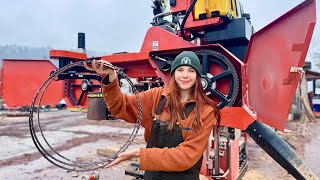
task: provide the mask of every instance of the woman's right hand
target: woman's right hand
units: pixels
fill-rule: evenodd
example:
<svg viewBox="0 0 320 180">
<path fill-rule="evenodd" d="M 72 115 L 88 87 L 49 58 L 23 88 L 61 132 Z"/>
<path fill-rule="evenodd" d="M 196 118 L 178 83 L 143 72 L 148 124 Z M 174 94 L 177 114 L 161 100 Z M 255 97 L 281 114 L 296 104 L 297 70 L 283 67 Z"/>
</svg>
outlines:
<svg viewBox="0 0 320 180">
<path fill-rule="evenodd" d="M 91 66 L 84 62 L 83 65 L 87 70 L 94 71 L 98 74 L 105 76 L 105 75 L 109 75 L 109 81 L 112 82 L 116 79 L 117 76 L 115 70 L 111 68 L 112 66 L 112 64 L 105 60 L 101 59 L 102 60 L 93 60 Z"/>
</svg>

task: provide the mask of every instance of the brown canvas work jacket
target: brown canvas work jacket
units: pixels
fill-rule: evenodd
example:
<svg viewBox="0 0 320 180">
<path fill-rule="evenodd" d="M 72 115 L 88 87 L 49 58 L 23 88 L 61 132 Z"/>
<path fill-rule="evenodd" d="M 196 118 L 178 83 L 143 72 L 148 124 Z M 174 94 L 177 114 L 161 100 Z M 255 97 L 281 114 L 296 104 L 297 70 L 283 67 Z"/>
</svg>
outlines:
<svg viewBox="0 0 320 180">
<path fill-rule="evenodd" d="M 201 157 L 207 145 L 209 136 L 212 130 L 213 126 L 217 124 L 214 114 L 214 108 L 207 104 L 202 105 L 201 118 L 203 125 L 198 131 L 191 131 L 194 117 L 196 114 L 193 109 L 186 119 L 182 120 L 180 125 L 183 129 L 182 133 L 184 141 L 174 148 L 140 148 L 140 170 L 157 171 L 184 171 L 196 164 Z M 123 94 L 120 89 L 117 79 L 109 84 L 104 83 L 105 77 L 102 81 L 102 91 L 104 99 L 111 114 L 116 117 L 132 123 L 136 123 L 138 112 L 138 105 L 136 96 Z M 145 128 L 144 137 L 147 143 L 150 137 L 153 119 L 151 115 L 155 116 L 155 111 L 158 105 L 161 95 L 168 97 L 169 93 L 168 89 L 160 87 L 159 88 L 155 88 L 139 93 L 139 95 L 142 105 L 142 120 L 141 124 Z M 170 109 L 167 102 L 161 114 L 155 118 L 168 122 L 170 117 Z M 190 102 L 195 102 L 191 98 Z"/>
</svg>

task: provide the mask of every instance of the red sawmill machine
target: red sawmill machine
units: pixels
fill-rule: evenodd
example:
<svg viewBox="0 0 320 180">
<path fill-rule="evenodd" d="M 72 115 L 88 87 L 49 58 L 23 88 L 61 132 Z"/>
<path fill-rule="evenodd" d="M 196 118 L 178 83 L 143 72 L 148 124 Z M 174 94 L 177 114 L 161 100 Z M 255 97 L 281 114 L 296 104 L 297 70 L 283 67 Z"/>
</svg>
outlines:
<svg viewBox="0 0 320 180">
<path fill-rule="evenodd" d="M 208 96 L 216 102 L 221 110 L 222 117 L 220 130 L 214 131 L 204 155 L 201 174 L 214 179 L 226 179 L 231 180 L 239 178 L 247 168 L 247 155 L 246 144 L 248 135 L 291 175 L 297 179 L 317 179 L 311 171 L 289 146 L 277 134 L 274 129 L 284 130 L 291 104 L 300 80 L 303 74 L 303 67 L 316 22 L 316 0 L 306 0 L 257 32 L 253 28 L 250 21 L 250 15 L 243 13 L 242 6 L 238 0 L 225 1 L 207 0 L 169 0 L 170 11 L 164 11 L 163 5 L 159 0 L 154 0 L 152 26 L 147 32 L 141 48 L 140 52 L 111 54 L 100 57 L 87 57 L 85 50 L 85 38 L 83 33 L 79 33 L 78 42 L 78 48 L 82 51 L 50 50 L 50 57 L 59 61 L 59 69 L 76 62 L 97 59 L 104 59 L 116 66 L 122 68 L 128 77 L 136 79 L 139 84 L 143 84 L 144 90 L 154 87 L 168 85 L 170 73 L 170 65 L 175 56 L 185 50 L 193 51 L 200 57 L 202 68 L 202 84 Z M 30 104 L 32 97 L 49 74 L 58 70 L 48 61 L 4 61 L 2 73 L 2 90 L 4 101 L 10 105 Z M 94 104 L 88 103 L 87 95 L 95 92 L 99 93 L 101 77 L 88 71 L 82 67 L 75 67 L 58 76 L 47 89 L 48 96 L 43 97 L 42 104 L 57 104 L 61 99 L 65 100 L 68 108 L 74 110 L 97 109 Z"/>
</svg>

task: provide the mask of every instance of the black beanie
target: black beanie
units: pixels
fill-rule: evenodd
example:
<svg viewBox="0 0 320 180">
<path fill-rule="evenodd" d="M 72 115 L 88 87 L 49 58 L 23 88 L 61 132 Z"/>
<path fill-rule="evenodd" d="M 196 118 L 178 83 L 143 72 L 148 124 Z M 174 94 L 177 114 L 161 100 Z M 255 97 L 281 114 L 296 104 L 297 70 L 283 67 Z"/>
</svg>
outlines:
<svg viewBox="0 0 320 180">
<path fill-rule="evenodd" d="M 200 69 L 200 61 L 198 57 L 194 52 L 190 51 L 183 51 L 175 58 L 171 65 L 171 70 L 170 74 L 172 75 L 173 73 L 178 67 L 183 66 L 189 66 L 193 68 L 199 76 L 200 74 L 201 76 Z"/>
</svg>

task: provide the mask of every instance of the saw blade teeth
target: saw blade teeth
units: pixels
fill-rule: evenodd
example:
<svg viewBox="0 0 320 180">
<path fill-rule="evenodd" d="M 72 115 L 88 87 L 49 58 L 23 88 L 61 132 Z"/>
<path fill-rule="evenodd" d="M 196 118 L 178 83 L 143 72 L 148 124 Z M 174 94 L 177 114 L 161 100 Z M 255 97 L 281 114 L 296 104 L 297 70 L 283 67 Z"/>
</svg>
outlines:
<svg viewBox="0 0 320 180">
<path fill-rule="evenodd" d="M 229 74 L 228 77 L 230 81 L 229 90 L 228 89 L 228 94 L 219 94 L 220 98 L 223 98 L 220 96 L 224 96 L 226 98 L 223 100 L 219 100 L 219 103 L 216 105 L 221 109 L 226 106 L 230 106 L 234 105 L 235 101 L 237 100 L 239 89 L 239 85 L 240 85 L 239 81 L 239 77 L 235 68 L 231 61 L 225 56 L 221 53 L 213 50 L 205 49 L 201 49 L 203 50 L 195 51 L 195 53 L 199 56 L 204 56 L 205 54 L 206 60 L 207 62 L 203 63 L 201 57 L 200 59 L 202 63 L 202 64 L 209 65 L 210 67 L 210 63 L 214 63 L 220 65 L 224 70 L 228 70 Z M 207 76 L 208 81 L 214 76 L 209 73 L 211 72 L 207 72 L 206 78 Z M 215 87 L 219 87 L 219 84 L 215 82 Z M 211 92 L 207 91 L 206 94 L 212 94 Z M 211 69 L 206 67 L 203 69 L 209 69 L 207 70 Z M 216 93 L 220 93 L 217 89 Z M 211 77 L 208 76 L 210 75 Z"/>
</svg>

